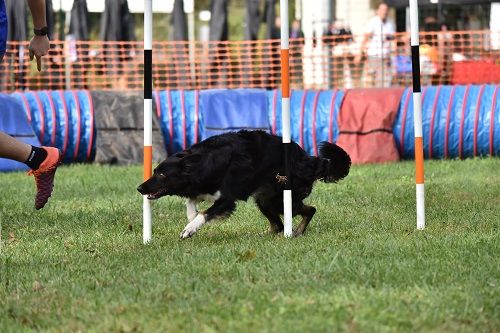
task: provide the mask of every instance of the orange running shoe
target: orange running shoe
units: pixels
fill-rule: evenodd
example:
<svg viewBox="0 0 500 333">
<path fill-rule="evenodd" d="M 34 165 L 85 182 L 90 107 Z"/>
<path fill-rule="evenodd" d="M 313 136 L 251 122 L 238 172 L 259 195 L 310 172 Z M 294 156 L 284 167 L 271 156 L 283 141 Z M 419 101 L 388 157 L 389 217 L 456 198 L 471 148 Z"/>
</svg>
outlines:
<svg viewBox="0 0 500 333">
<path fill-rule="evenodd" d="M 37 191 L 35 199 L 35 208 L 38 210 L 44 207 L 50 197 L 53 189 L 54 177 L 58 167 L 60 163 L 61 165 L 62 156 L 61 152 L 57 148 L 49 147 L 41 147 L 47 152 L 47 156 L 40 166 L 37 170 L 32 170 L 28 171 L 28 175 L 34 175 L 36 183 Z"/>
</svg>

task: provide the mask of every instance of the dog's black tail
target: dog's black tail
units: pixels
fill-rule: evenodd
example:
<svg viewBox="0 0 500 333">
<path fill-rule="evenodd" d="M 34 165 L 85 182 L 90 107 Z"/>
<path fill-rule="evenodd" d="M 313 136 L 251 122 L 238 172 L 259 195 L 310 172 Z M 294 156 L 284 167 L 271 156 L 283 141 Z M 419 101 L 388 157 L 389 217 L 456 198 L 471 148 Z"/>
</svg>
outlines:
<svg viewBox="0 0 500 333">
<path fill-rule="evenodd" d="M 320 151 L 316 171 L 317 179 L 327 183 L 333 183 L 342 179 L 348 175 L 351 164 L 351 160 L 347 152 L 337 145 L 326 142 L 322 142 L 320 145 Z"/>
</svg>

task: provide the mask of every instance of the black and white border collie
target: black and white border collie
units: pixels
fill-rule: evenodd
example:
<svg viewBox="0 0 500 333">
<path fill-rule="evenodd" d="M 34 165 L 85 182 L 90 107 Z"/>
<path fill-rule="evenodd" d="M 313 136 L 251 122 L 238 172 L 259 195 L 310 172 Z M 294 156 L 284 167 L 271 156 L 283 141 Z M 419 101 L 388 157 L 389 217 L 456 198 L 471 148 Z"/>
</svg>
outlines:
<svg viewBox="0 0 500 333">
<path fill-rule="evenodd" d="M 189 222 L 181 233 L 179 238 L 184 239 L 193 235 L 205 224 L 215 219 L 229 216 L 235 209 L 237 200 L 247 200 L 251 195 L 255 199 L 257 206 L 270 223 L 270 233 L 279 233 L 283 231 L 283 224 L 280 216 L 283 212 L 284 162 L 284 147 L 280 137 L 271 135 L 261 131 L 239 131 L 211 137 L 185 150 L 170 156 L 155 169 L 152 177 L 138 187 L 138 191 L 152 200 L 167 195 L 173 195 L 187 198 L 187 218 Z M 314 207 L 306 205 L 302 202 L 311 193 L 314 182 L 318 180 L 328 183 L 334 183 L 348 175 L 351 163 L 349 155 L 339 146 L 325 142 L 321 144 L 319 157 L 311 157 L 298 145 L 292 141 L 290 153 L 293 216 L 302 215 L 302 221 L 293 232 L 294 236 L 302 235 L 316 211 Z M 196 203 L 204 200 L 214 201 L 213 205 L 204 212 L 197 212 Z"/>
</svg>

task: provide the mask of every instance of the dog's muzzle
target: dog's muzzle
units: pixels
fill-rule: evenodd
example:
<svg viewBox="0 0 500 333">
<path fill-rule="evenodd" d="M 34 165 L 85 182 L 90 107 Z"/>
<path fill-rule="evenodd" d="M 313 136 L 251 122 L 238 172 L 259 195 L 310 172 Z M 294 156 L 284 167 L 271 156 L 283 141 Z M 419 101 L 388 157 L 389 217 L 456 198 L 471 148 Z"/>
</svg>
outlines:
<svg viewBox="0 0 500 333">
<path fill-rule="evenodd" d="M 166 195 L 166 190 L 164 189 L 154 192 L 146 188 L 145 183 L 142 183 L 137 189 L 137 191 L 143 195 L 147 195 L 149 200 L 154 200 Z"/>
<path fill-rule="evenodd" d="M 145 192 L 144 189 L 144 183 L 140 185 L 139 185 L 137 189 L 137 191 L 143 195 L 147 194 L 143 192 Z"/>
</svg>

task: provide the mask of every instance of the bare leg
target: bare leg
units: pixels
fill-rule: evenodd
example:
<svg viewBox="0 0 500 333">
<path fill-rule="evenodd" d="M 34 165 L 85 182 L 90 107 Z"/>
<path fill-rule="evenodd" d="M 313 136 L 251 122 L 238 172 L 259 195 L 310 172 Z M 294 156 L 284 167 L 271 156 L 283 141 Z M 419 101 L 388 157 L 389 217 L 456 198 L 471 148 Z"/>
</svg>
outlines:
<svg viewBox="0 0 500 333">
<path fill-rule="evenodd" d="M 16 139 L 8 135 L 3 132 L 0 132 L 0 157 L 15 160 L 24 163 L 28 159 L 31 152 L 31 146 Z"/>
</svg>

